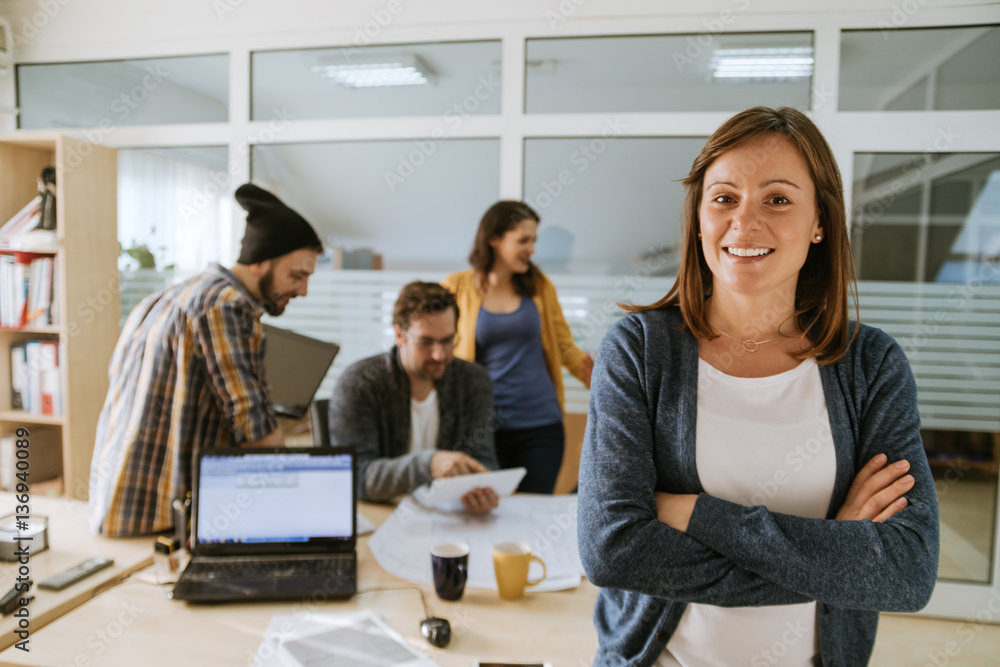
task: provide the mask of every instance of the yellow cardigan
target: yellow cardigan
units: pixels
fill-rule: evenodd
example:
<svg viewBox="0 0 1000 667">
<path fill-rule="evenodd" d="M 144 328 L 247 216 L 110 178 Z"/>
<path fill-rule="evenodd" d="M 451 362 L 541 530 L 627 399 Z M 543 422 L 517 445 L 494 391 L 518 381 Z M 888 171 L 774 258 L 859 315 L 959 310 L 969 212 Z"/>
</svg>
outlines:
<svg viewBox="0 0 1000 667">
<path fill-rule="evenodd" d="M 561 368 L 564 364 L 574 378 L 584 381 L 581 364 L 584 353 L 575 343 L 558 301 L 555 285 L 537 269 L 536 292 L 533 300 L 541 319 L 541 340 L 547 369 L 553 381 L 560 409 L 564 411 L 564 389 Z M 450 274 L 440 283 L 455 294 L 460 316 L 457 329 L 460 339 L 454 350 L 456 357 L 475 362 L 475 334 L 478 316 L 482 303 L 482 295 L 476 286 L 474 271 L 469 270 Z"/>
</svg>

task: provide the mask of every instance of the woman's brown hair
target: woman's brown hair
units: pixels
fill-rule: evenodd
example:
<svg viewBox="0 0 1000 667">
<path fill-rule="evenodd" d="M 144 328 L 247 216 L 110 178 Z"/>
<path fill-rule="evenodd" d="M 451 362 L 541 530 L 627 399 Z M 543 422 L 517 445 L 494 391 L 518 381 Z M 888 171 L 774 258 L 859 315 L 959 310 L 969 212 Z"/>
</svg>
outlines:
<svg viewBox="0 0 1000 667">
<path fill-rule="evenodd" d="M 511 200 L 501 200 L 490 207 L 482 217 L 468 260 L 475 273 L 477 286 L 482 289 L 486 278 L 495 263 L 495 253 L 489 241 L 501 237 L 509 231 L 515 228 L 524 220 L 533 220 L 540 224 L 540 217 L 532 208 L 523 202 Z M 535 280 L 539 269 L 530 261 L 528 271 L 522 274 L 513 274 L 512 279 L 517 294 L 530 297 L 535 295 Z"/>
<path fill-rule="evenodd" d="M 834 363 L 845 353 L 853 337 L 850 332 L 847 300 L 852 299 L 857 317 L 858 305 L 853 261 L 848 238 L 842 179 L 832 151 L 817 126 L 803 112 L 787 107 L 778 108 L 754 107 L 736 114 L 715 131 L 696 158 L 688 175 L 682 182 L 686 190 L 680 267 L 676 281 L 664 298 L 648 306 L 622 305 L 628 313 L 679 306 L 688 330 L 698 338 L 711 340 L 719 335 L 708 322 L 705 305 L 712 292 L 712 275 L 698 239 L 700 226 L 699 209 L 703 193 L 704 176 L 710 165 L 721 155 L 769 133 L 780 135 L 792 143 L 804 158 L 815 186 L 815 194 L 820 223 L 825 231 L 821 243 L 811 244 L 797 282 L 795 298 L 795 315 L 798 326 L 811 339 L 811 347 L 796 355 L 800 359 L 815 357 L 820 364 Z"/>
</svg>

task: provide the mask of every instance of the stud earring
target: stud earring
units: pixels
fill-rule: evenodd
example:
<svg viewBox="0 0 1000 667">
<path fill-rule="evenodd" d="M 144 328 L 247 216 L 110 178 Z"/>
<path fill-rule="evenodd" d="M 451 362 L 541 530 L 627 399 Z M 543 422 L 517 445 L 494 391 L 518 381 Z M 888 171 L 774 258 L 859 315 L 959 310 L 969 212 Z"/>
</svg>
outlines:
<svg viewBox="0 0 1000 667">
<path fill-rule="evenodd" d="M 822 240 L 822 235 L 818 234 L 815 237 L 816 242 L 818 242 Z"/>
<path fill-rule="evenodd" d="M 702 233 L 699 232 L 697 235 L 698 239 L 702 239 Z"/>
</svg>

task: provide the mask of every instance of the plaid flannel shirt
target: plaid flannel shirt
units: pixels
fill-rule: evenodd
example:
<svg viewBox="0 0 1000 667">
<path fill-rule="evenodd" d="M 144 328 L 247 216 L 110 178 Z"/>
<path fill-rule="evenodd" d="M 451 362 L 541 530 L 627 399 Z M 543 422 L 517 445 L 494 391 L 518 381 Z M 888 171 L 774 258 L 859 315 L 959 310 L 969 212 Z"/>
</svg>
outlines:
<svg viewBox="0 0 1000 667">
<path fill-rule="evenodd" d="M 114 537 L 162 531 L 172 526 L 171 502 L 191 489 L 194 456 L 201 447 L 234 446 L 263 438 L 277 428 L 263 371 L 264 345 L 261 305 L 231 272 L 216 264 L 206 272 L 144 299 L 129 315 L 109 365 L 109 391 L 98 422 L 90 483 L 89 521 L 92 532 Z"/>
</svg>

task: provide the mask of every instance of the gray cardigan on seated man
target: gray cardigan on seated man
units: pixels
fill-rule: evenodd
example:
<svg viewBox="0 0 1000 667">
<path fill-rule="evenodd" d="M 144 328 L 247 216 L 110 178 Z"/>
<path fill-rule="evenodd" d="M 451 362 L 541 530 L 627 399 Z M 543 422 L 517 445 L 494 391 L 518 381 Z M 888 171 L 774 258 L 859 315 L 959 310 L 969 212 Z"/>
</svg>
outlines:
<svg viewBox="0 0 1000 667">
<path fill-rule="evenodd" d="M 356 362 L 343 373 L 336 384 L 329 406 L 330 445 L 352 446 L 357 452 L 359 499 L 384 503 L 431 481 L 430 462 L 435 450 L 409 452 L 411 382 L 400 362 L 398 348 L 393 347 L 392 351 Z M 435 383 L 440 409 L 440 425 L 436 450 L 463 451 L 493 471 L 498 468 L 493 433 L 496 427 L 494 422 L 492 386 L 487 372 L 476 364 L 454 358 L 441 378 Z"/>
</svg>

